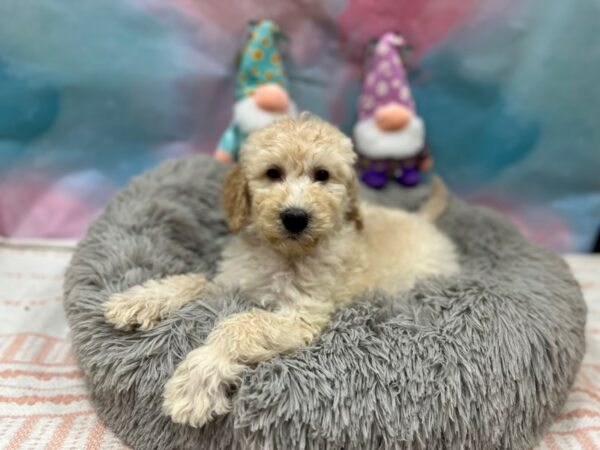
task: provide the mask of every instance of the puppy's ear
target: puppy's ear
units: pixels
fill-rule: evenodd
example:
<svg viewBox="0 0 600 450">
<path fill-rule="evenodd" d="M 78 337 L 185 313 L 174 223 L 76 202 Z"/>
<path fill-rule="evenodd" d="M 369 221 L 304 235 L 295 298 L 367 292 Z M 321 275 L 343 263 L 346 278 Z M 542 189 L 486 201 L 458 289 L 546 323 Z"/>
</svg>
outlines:
<svg viewBox="0 0 600 450">
<path fill-rule="evenodd" d="M 360 208 L 359 186 L 357 177 L 354 175 L 348 186 L 349 201 L 349 205 L 345 217 L 349 221 L 353 221 L 355 225 L 357 230 L 362 230 L 363 226 L 363 221 L 362 214 Z"/>
<path fill-rule="evenodd" d="M 222 192 L 222 198 L 221 198 L 226 220 L 230 230 L 233 233 L 237 233 L 245 226 L 249 219 L 250 215 L 250 197 L 247 180 L 242 172 L 240 165 L 236 164 L 226 176 Z"/>
</svg>

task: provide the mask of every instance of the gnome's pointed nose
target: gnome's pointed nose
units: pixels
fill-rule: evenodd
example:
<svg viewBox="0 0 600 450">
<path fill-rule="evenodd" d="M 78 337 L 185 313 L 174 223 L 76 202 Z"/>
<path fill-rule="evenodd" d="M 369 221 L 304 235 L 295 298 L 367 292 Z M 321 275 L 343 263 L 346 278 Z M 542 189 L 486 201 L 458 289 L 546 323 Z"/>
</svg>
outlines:
<svg viewBox="0 0 600 450">
<path fill-rule="evenodd" d="M 375 120 L 378 127 L 379 128 L 384 131 L 397 131 L 405 127 L 410 120 L 413 114 L 411 110 L 399 104 L 395 103 L 378 108 L 375 114 Z"/>
<path fill-rule="evenodd" d="M 272 112 L 284 112 L 288 110 L 290 101 L 288 93 L 280 86 L 274 83 L 267 83 L 257 87 L 253 95 L 256 105 L 262 109 Z"/>
</svg>

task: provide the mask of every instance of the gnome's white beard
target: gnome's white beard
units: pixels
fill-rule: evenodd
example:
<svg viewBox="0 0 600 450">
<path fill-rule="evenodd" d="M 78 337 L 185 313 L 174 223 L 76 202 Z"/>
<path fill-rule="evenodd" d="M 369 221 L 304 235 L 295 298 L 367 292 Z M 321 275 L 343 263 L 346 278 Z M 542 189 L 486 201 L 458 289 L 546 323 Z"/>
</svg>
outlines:
<svg viewBox="0 0 600 450">
<path fill-rule="evenodd" d="M 423 121 L 420 117 L 413 115 L 407 125 L 399 131 L 384 131 L 378 128 L 374 118 L 366 119 L 357 123 L 354 128 L 354 135 L 357 151 L 362 155 L 371 158 L 379 159 L 390 158 L 400 159 L 415 156 L 423 149 L 425 142 L 425 129 Z"/>
<path fill-rule="evenodd" d="M 273 112 L 267 111 L 259 107 L 255 102 L 253 97 L 249 96 L 236 102 L 234 106 L 233 119 L 235 123 L 243 133 L 248 134 L 253 131 L 257 130 L 266 126 L 278 119 L 288 115 L 297 116 L 297 109 L 295 103 L 291 100 L 287 112 Z"/>
</svg>

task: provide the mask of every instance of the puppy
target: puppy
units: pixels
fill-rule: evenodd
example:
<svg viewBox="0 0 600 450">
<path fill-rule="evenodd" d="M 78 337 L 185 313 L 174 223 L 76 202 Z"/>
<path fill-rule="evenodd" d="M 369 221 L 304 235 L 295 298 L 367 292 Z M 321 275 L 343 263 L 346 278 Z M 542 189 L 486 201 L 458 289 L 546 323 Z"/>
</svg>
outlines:
<svg viewBox="0 0 600 450">
<path fill-rule="evenodd" d="M 227 317 L 216 325 L 202 346 L 189 353 L 165 386 L 164 409 L 175 422 L 199 427 L 214 417 L 231 411 L 228 387 L 239 382 L 240 375 L 249 366 L 307 345 L 324 329 L 334 312 L 370 289 L 382 289 L 391 293 L 411 289 L 418 280 L 426 277 L 457 274 L 459 267 L 453 244 L 431 223 L 445 210 L 447 193 L 439 179 L 433 183 L 431 196 L 420 211 L 415 214 L 360 202 L 354 169 L 355 155 L 350 140 L 333 126 L 304 113 L 299 119 L 284 118 L 250 135 L 240 155 L 240 162 L 230 172 L 225 181 L 222 197 L 226 220 L 235 237 L 224 251 L 218 274 L 210 283 L 202 274 L 188 274 L 150 281 L 110 297 L 106 305 L 106 319 L 117 327 L 148 330 L 185 304 L 196 300 L 207 291 L 236 286 L 252 295 L 258 303 L 255 309 Z"/>
</svg>

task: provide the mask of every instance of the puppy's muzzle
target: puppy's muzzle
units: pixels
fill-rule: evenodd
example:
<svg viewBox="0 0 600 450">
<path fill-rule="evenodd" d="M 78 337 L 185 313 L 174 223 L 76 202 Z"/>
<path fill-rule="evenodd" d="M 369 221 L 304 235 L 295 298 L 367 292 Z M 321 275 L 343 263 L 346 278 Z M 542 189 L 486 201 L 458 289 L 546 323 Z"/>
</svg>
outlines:
<svg viewBox="0 0 600 450">
<path fill-rule="evenodd" d="M 282 223 L 285 229 L 290 233 L 295 235 L 299 234 L 304 231 L 307 227 L 310 219 L 309 215 L 306 211 L 299 208 L 289 208 L 280 213 L 280 218 Z"/>
</svg>

